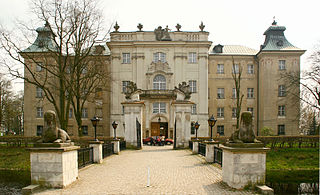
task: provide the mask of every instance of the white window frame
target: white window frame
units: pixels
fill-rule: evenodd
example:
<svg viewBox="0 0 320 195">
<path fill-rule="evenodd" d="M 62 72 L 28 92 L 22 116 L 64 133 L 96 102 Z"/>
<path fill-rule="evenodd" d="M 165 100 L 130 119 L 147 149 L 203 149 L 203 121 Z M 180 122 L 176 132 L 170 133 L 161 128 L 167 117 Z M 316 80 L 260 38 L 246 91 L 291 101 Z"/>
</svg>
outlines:
<svg viewBox="0 0 320 195">
<path fill-rule="evenodd" d="M 127 86 L 129 85 L 130 81 L 122 81 L 122 92 L 125 93 L 127 92 Z"/>
<path fill-rule="evenodd" d="M 232 88 L 232 99 L 236 99 L 237 97 L 236 88 Z"/>
<path fill-rule="evenodd" d="M 224 88 L 218 88 L 217 91 L 217 99 L 224 99 L 225 97 Z"/>
<path fill-rule="evenodd" d="M 162 52 L 157 52 L 153 54 L 153 62 L 158 63 L 156 62 L 161 61 L 163 63 L 167 62 L 166 61 L 166 54 Z"/>
<path fill-rule="evenodd" d="M 160 74 L 159 74 L 155 76 L 153 80 L 153 89 L 156 90 L 166 90 L 166 77 Z"/>
<path fill-rule="evenodd" d="M 218 64 L 217 67 L 217 74 L 224 74 L 224 64 Z"/>
<path fill-rule="evenodd" d="M 217 128 L 217 134 L 218 132 L 220 136 L 224 136 L 224 125 L 218 125 Z M 222 133 L 221 134 L 221 132 L 222 132 Z"/>
<path fill-rule="evenodd" d="M 70 108 L 69 109 L 68 117 L 71 118 L 73 117 L 73 110 L 74 109 Z"/>
<path fill-rule="evenodd" d="M 247 88 L 247 99 L 253 99 L 254 97 L 254 88 Z"/>
<path fill-rule="evenodd" d="M 197 105 L 195 104 L 193 104 L 191 108 L 191 114 L 197 114 Z"/>
<path fill-rule="evenodd" d="M 82 133 L 83 135 L 87 136 L 88 134 L 88 126 L 87 125 L 83 125 L 82 127 L 81 125 Z M 84 129 L 86 129 L 86 133 L 84 133 Z"/>
<path fill-rule="evenodd" d="M 189 52 L 188 57 L 188 63 L 197 63 L 197 58 L 196 60 L 197 56 L 197 53 L 195 52 Z"/>
<path fill-rule="evenodd" d="M 279 60 L 279 70 L 285 70 L 286 68 L 286 60 Z"/>
<path fill-rule="evenodd" d="M 224 108 L 222 107 L 218 107 L 217 110 L 217 118 L 224 118 Z"/>
<path fill-rule="evenodd" d="M 279 125 L 278 126 L 278 135 L 285 135 L 285 125 L 283 124 Z"/>
<path fill-rule="evenodd" d="M 88 108 L 84 108 L 83 107 L 82 112 L 81 118 L 88 118 Z"/>
<path fill-rule="evenodd" d="M 278 97 L 285 97 L 286 95 L 286 90 L 285 85 L 279 85 L 278 88 Z"/>
<path fill-rule="evenodd" d="M 285 111 L 285 105 L 282 105 L 278 106 L 278 116 L 282 117 L 285 116 L 286 112 Z"/>
<path fill-rule="evenodd" d="M 37 107 L 36 110 L 37 108 L 37 113 L 36 118 L 43 118 L 43 107 Z"/>
<path fill-rule="evenodd" d="M 82 67 L 81 74 L 87 74 L 88 72 L 88 67 L 86 65 Z"/>
<path fill-rule="evenodd" d="M 239 64 L 232 64 L 232 73 L 235 74 L 239 74 L 240 70 L 239 68 Z"/>
<path fill-rule="evenodd" d="M 247 111 L 251 112 L 252 116 L 253 118 L 254 116 L 254 111 L 253 113 L 254 109 L 253 107 L 249 107 L 248 106 Z"/>
<path fill-rule="evenodd" d="M 122 63 L 125 64 L 130 64 L 131 62 L 131 57 L 130 53 L 122 53 Z"/>
<path fill-rule="evenodd" d="M 232 118 L 237 118 L 237 109 L 238 108 L 234 107 L 232 109 Z"/>
<path fill-rule="evenodd" d="M 41 136 L 43 133 L 43 125 L 37 125 L 37 130 L 36 134 L 37 136 Z"/>
<path fill-rule="evenodd" d="M 156 102 L 154 103 L 153 104 L 153 113 L 156 113 L 154 114 L 159 113 L 166 113 L 166 103 L 162 102 Z"/>
<path fill-rule="evenodd" d="M 36 98 L 43 98 L 43 91 L 40 87 L 36 87 Z"/>
<path fill-rule="evenodd" d="M 189 80 L 189 88 L 191 93 L 196 93 L 197 91 L 197 81 L 195 80 Z"/>
<path fill-rule="evenodd" d="M 250 74 L 254 74 L 254 65 L 252 64 L 248 64 L 247 67 L 247 73 Z"/>
</svg>

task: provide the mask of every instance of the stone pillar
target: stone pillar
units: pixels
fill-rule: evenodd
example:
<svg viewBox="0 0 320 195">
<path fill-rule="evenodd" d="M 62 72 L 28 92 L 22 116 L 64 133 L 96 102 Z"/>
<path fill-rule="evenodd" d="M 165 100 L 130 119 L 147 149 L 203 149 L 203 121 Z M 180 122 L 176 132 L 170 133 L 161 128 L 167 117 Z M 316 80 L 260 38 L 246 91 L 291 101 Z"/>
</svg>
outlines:
<svg viewBox="0 0 320 195">
<path fill-rule="evenodd" d="M 126 126 L 125 134 L 125 138 L 126 144 L 128 148 L 132 147 L 135 148 L 137 147 L 137 143 L 138 141 L 141 143 L 141 147 L 143 145 L 142 142 L 142 138 L 143 126 L 142 121 L 143 116 L 142 111 L 144 104 L 144 102 L 140 101 L 129 101 L 121 103 L 124 107 L 124 119 Z M 141 134 L 140 139 L 141 140 L 137 140 L 137 126 L 136 122 L 137 118 L 141 125 Z"/>
<path fill-rule="evenodd" d="M 103 151 L 102 146 L 104 142 L 102 141 L 93 141 L 89 142 L 89 147 L 93 147 L 93 160 L 94 162 L 99 164 L 103 162 L 103 153 L 102 155 Z"/>
<path fill-rule="evenodd" d="M 176 133 L 176 143 L 177 141 L 176 146 L 178 148 L 187 148 L 189 143 L 189 140 L 191 140 L 191 106 L 194 104 L 189 101 L 176 101 L 172 103 L 175 107 L 175 113 Z"/>
<path fill-rule="evenodd" d="M 114 154 L 120 154 L 120 140 L 119 139 L 115 139 L 110 142 L 114 144 L 113 146 L 114 152 Z"/>
<path fill-rule="evenodd" d="M 215 141 L 207 141 L 205 142 L 206 146 L 206 157 L 205 155 L 206 162 L 213 163 L 214 161 L 214 147 L 219 145 L 219 142 Z"/>
<path fill-rule="evenodd" d="M 63 188 L 70 184 L 76 180 L 78 176 L 78 159 L 77 150 L 81 147 L 68 144 L 48 144 L 39 144 L 34 148 L 30 148 L 31 174 L 31 184 L 35 185 L 39 185 L 47 187 L 58 188 Z"/>
<path fill-rule="evenodd" d="M 199 150 L 198 152 L 199 148 L 199 144 L 200 140 L 194 140 L 193 142 L 193 146 L 192 153 L 194 154 L 198 154 Z"/>
<path fill-rule="evenodd" d="M 227 183 L 230 187 L 238 189 L 243 189 L 247 184 L 254 185 L 260 185 L 265 183 L 266 161 L 266 152 L 270 149 L 261 147 L 259 148 L 255 148 L 249 145 L 254 145 L 252 144 L 242 144 L 249 147 L 238 147 L 220 146 L 223 150 L 222 173 L 223 181 Z"/>
</svg>

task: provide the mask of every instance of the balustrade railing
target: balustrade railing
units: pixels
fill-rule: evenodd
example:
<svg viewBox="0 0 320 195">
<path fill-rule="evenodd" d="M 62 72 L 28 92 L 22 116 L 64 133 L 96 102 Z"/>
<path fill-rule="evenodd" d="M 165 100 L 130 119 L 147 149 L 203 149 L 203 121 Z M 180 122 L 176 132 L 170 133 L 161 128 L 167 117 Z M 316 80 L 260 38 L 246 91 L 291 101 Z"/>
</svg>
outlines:
<svg viewBox="0 0 320 195">
<path fill-rule="evenodd" d="M 82 148 L 78 149 L 78 167 L 79 169 L 84 167 L 88 165 L 93 163 L 93 147 L 88 147 L 90 148 Z"/>
<path fill-rule="evenodd" d="M 192 150 L 193 150 L 193 142 L 191 141 L 189 141 L 189 149 Z"/>
<path fill-rule="evenodd" d="M 221 148 L 215 146 L 214 149 L 214 163 L 217 163 L 221 165 L 222 167 L 222 164 L 223 152 Z"/>
<path fill-rule="evenodd" d="M 199 146 L 198 153 L 201 154 L 202 156 L 206 156 L 206 144 L 202 143 L 199 143 L 198 148 Z"/>
<path fill-rule="evenodd" d="M 103 153 L 102 151 L 103 155 L 103 159 L 104 158 L 113 154 L 114 152 L 114 147 L 113 145 L 115 144 L 111 143 L 107 143 L 102 145 Z"/>
<path fill-rule="evenodd" d="M 126 148 L 126 141 L 120 141 L 120 151 L 127 149 Z"/>
</svg>

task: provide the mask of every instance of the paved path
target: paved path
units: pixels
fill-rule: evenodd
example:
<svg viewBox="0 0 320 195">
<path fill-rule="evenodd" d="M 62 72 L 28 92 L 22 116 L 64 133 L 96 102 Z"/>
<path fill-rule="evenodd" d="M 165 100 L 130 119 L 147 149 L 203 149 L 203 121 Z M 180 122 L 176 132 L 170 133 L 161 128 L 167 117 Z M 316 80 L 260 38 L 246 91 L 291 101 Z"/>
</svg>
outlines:
<svg viewBox="0 0 320 195">
<path fill-rule="evenodd" d="M 104 159 L 103 164 L 97 164 L 84 168 L 79 171 L 79 179 L 75 182 L 64 189 L 51 190 L 40 193 L 42 195 L 71 194 L 73 195 L 84 194 L 88 195 L 117 194 L 215 194 L 219 195 L 224 194 L 251 194 L 250 192 L 244 191 L 236 191 L 231 189 L 221 182 L 222 180 L 221 170 L 211 164 L 207 164 L 204 159 L 198 155 L 192 155 L 190 150 L 172 150 L 172 146 L 144 146 L 144 150 L 128 150 L 122 151 L 120 155 L 113 155 Z M 146 187 L 147 183 L 147 174 L 148 166 L 150 169 L 150 187 Z"/>
</svg>

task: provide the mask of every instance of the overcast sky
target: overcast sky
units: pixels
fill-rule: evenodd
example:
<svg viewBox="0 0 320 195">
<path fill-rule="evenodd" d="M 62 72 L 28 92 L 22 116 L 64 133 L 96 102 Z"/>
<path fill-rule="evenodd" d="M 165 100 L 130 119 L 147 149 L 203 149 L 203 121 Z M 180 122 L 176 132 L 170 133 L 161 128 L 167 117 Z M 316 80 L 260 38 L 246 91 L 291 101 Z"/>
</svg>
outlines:
<svg viewBox="0 0 320 195">
<path fill-rule="evenodd" d="M 181 31 L 199 31 L 199 26 L 202 20 L 206 31 L 210 32 L 209 39 L 213 44 L 232 45 L 244 45 L 258 50 L 260 46 L 264 41 L 264 31 L 272 24 L 274 15 L 279 25 L 286 27 L 285 35 L 292 44 L 300 48 L 308 51 L 302 58 L 302 68 L 307 65 L 306 58 L 310 53 L 316 44 L 320 42 L 320 0 L 270 0 L 266 1 L 250 0 L 160 0 L 156 1 L 152 0 L 101 0 L 101 5 L 104 11 L 107 26 L 117 21 L 120 27 L 119 31 L 136 31 L 138 22 L 144 25 L 144 31 L 153 31 L 156 27 L 169 25 L 169 29 L 175 30 L 177 22 L 182 26 Z M 15 18 L 27 21 L 31 18 L 32 14 L 29 10 L 28 0 L 0 0 L 0 22 L 5 25 L 13 25 Z"/>
</svg>

